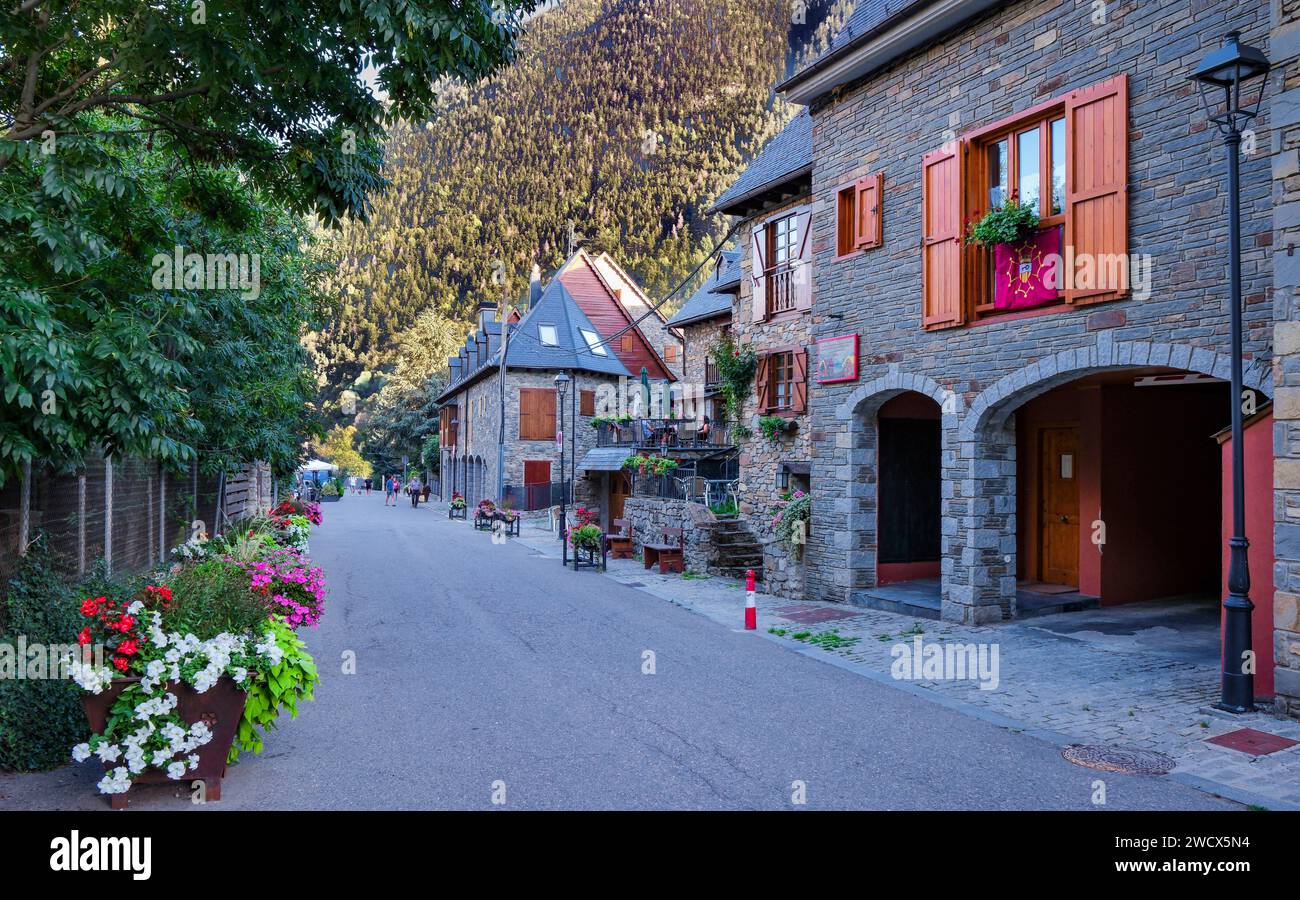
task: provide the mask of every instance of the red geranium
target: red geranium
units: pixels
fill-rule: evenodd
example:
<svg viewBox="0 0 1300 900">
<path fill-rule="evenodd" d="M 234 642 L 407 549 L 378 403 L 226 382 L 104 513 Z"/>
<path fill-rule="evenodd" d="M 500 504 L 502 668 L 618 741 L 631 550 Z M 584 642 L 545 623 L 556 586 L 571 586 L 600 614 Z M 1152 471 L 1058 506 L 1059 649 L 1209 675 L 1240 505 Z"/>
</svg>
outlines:
<svg viewBox="0 0 1300 900">
<path fill-rule="evenodd" d="M 123 656 L 115 656 L 112 661 L 114 666 L 120 671 L 124 672 L 128 670 L 129 666 L 129 660 Z"/>
<path fill-rule="evenodd" d="M 78 636 L 78 643 L 82 646 L 89 644 L 91 640 L 91 633 L 89 627 L 84 627 Z"/>
</svg>

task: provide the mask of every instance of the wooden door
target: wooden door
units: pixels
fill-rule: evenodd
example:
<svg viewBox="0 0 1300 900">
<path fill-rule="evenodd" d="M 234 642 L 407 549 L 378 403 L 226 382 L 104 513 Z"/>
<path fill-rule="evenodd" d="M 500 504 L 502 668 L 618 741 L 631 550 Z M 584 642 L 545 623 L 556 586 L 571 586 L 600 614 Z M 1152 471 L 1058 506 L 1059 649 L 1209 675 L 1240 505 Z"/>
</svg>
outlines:
<svg viewBox="0 0 1300 900">
<path fill-rule="evenodd" d="M 629 475 L 624 471 L 610 472 L 609 505 L 609 518 L 611 531 L 613 527 L 613 520 L 624 518 L 625 502 L 631 490 Z"/>
<path fill-rule="evenodd" d="M 542 508 L 550 503 L 551 460 L 524 460 L 524 477 L 525 509 L 534 510 Z"/>
<path fill-rule="evenodd" d="M 1043 428 L 1040 438 L 1040 580 L 1045 583 L 1075 586 L 1079 584 L 1079 544 L 1078 429 L 1073 427 Z"/>
</svg>

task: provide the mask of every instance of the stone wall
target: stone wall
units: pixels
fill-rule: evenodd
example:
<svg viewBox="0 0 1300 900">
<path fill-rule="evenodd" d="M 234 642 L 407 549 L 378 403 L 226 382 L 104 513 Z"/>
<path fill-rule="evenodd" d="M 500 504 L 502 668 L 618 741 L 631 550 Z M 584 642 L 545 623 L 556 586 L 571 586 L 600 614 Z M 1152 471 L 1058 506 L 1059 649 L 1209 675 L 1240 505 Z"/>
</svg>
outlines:
<svg viewBox="0 0 1300 900">
<path fill-rule="evenodd" d="M 805 599 L 805 568 L 803 555 L 796 559 L 790 548 L 777 537 L 770 515 L 754 515 L 746 518 L 749 528 L 762 547 L 763 551 L 764 578 L 763 589 L 768 594 L 795 599 Z"/>
<path fill-rule="evenodd" d="M 701 504 L 688 501 L 632 496 L 625 501 L 624 517 L 632 524 L 635 549 L 639 555 L 646 541 L 653 543 L 660 542 L 660 528 L 684 528 L 684 562 L 686 570 L 707 573 L 712 556 L 711 533 L 717 519 L 708 508 Z"/>
<path fill-rule="evenodd" d="M 458 394 L 453 401 L 459 405 L 458 445 L 454 455 L 444 450 L 443 468 L 452 475 L 443 479 L 444 499 L 450 499 L 452 488 L 465 494 L 472 504 L 483 498 L 500 500 L 501 489 L 496 477 L 500 422 L 500 377 L 494 373 Z M 560 481 L 560 450 L 554 440 L 522 441 L 519 437 L 519 388 L 554 388 L 555 371 L 512 369 L 507 372 L 504 476 L 506 485 L 523 485 L 525 461 L 544 460 L 551 462 L 552 481 Z M 579 415 L 575 424 L 573 413 L 581 408 L 580 402 L 574 403 L 575 391 L 598 391 L 602 385 L 617 385 L 616 377 L 575 372 L 565 402 L 565 468 L 568 472 L 596 445 L 596 429 L 590 426 L 591 417 Z M 574 488 L 574 503 L 600 508 L 600 477 L 588 478 L 578 470 Z M 556 427 L 561 425 L 557 410 Z M 576 460 L 572 459 L 576 440 Z"/>
<path fill-rule="evenodd" d="M 740 460 L 742 512 L 748 517 L 763 517 L 769 506 L 780 498 L 778 475 L 783 461 L 809 461 L 811 452 L 809 420 L 807 413 L 792 416 L 797 428 L 794 432 L 780 435 L 776 441 L 769 441 L 759 429 L 758 420 L 763 414 L 757 407 L 757 391 L 752 389 L 744 405 L 740 421 L 752 431 L 750 437 L 735 440 L 741 453 Z M 811 373 L 815 353 L 811 345 L 812 315 L 808 310 L 782 313 L 762 321 L 754 321 L 752 314 L 753 279 L 748 275 L 752 270 L 752 241 L 749 236 L 754 227 L 807 204 L 809 199 L 806 195 L 780 206 L 775 206 L 744 222 L 739 231 L 744 238 L 741 265 L 747 277 L 743 278 L 740 292 L 733 304 L 732 334 L 738 344 L 747 345 L 760 355 L 780 349 L 799 348 L 807 350 L 809 363 L 808 404 L 810 409 L 814 390 Z M 817 274 L 815 267 L 812 276 L 814 299 L 816 304 Z"/>
<path fill-rule="evenodd" d="M 1270 57 L 1274 66 L 1268 89 L 1274 96 L 1271 102 L 1274 198 L 1272 245 L 1275 249 L 1273 310 L 1274 318 L 1274 448 L 1275 519 L 1274 536 L 1274 580 L 1276 591 L 1273 604 L 1275 681 L 1277 711 L 1300 717 L 1300 320 L 1300 301 L 1296 292 L 1300 284 L 1300 258 L 1276 251 L 1300 244 L 1300 3 L 1289 2 L 1274 6 Z M 1256 616 L 1270 614 L 1267 598 L 1254 597 Z"/>
<path fill-rule="evenodd" d="M 1225 275 L 1225 188 L 1217 136 L 1210 133 L 1187 74 L 1230 28 L 1241 29 L 1244 41 L 1268 50 L 1268 5 L 1259 0 L 1181 0 L 1107 3 L 1105 24 L 1093 23 L 1094 4 L 1029 0 L 1003 5 L 813 108 L 815 301 L 813 339 L 854 332 L 861 334 L 860 379 L 811 390 L 815 525 L 807 552 L 808 596 L 841 601 L 875 581 L 875 412 L 887 399 L 909 390 L 928 396 L 942 407 L 942 569 L 945 618 L 974 623 L 996 621 L 1014 614 L 1016 573 L 1015 408 L 1033 396 L 1086 375 L 1119 367 L 1162 366 L 1226 377 L 1229 365 Z M 1122 73 L 1129 74 L 1129 251 L 1152 257 L 1151 295 L 932 332 L 922 328 L 921 169 L 923 156 L 961 134 Z M 1272 397 L 1270 346 L 1273 334 L 1270 183 L 1266 150 L 1242 165 L 1246 383 Z M 835 190 L 856 178 L 883 171 L 883 247 L 836 259 Z"/>
</svg>

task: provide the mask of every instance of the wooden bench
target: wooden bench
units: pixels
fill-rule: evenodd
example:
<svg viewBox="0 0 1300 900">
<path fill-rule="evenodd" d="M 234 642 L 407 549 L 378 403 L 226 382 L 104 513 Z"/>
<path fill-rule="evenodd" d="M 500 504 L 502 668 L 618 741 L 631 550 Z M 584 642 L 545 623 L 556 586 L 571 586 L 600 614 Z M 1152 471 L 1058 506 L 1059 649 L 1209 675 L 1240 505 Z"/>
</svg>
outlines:
<svg viewBox="0 0 1300 900">
<path fill-rule="evenodd" d="M 643 547 L 643 560 L 646 570 L 658 562 L 660 574 L 667 574 L 671 572 L 680 573 L 684 572 L 684 532 L 682 528 L 662 527 L 660 531 L 660 541 L 656 543 L 646 543 Z"/>
<path fill-rule="evenodd" d="M 633 531 L 632 525 L 625 519 L 615 519 L 612 524 L 619 531 L 606 534 L 606 544 L 612 556 L 616 559 L 631 559 L 634 554 Z"/>
</svg>

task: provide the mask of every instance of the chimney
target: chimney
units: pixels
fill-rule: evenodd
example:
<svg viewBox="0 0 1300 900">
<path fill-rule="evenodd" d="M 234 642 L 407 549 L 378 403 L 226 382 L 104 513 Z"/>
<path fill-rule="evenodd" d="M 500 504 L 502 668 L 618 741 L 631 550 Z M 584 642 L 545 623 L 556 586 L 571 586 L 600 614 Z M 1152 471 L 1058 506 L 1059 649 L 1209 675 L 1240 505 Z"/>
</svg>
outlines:
<svg viewBox="0 0 1300 900">
<path fill-rule="evenodd" d="M 483 299 L 479 304 L 479 322 L 480 328 L 486 328 L 487 323 L 496 319 L 497 302 Z"/>
<path fill-rule="evenodd" d="M 541 271 L 538 264 L 534 263 L 531 270 L 530 277 L 529 295 L 528 308 L 531 309 L 537 302 L 540 298 L 542 293 L 541 276 Z"/>
<path fill-rule="evenodd" d="M 449 382 L 453 384 L 459 380 L 461 375 L 461 359 L 458 357 L 448 359 L 449 371 Z"/>
</svg>

